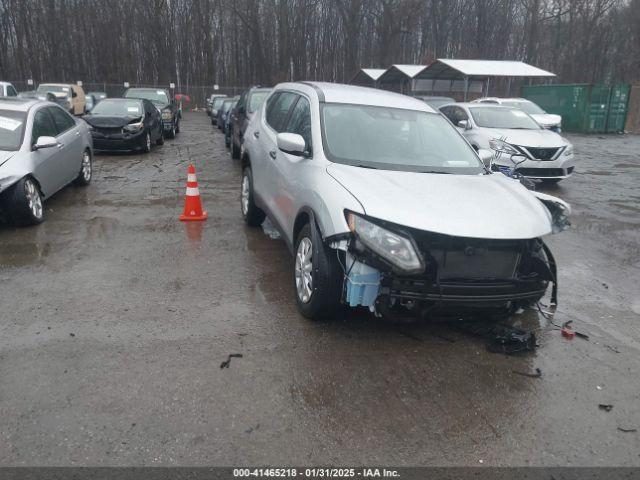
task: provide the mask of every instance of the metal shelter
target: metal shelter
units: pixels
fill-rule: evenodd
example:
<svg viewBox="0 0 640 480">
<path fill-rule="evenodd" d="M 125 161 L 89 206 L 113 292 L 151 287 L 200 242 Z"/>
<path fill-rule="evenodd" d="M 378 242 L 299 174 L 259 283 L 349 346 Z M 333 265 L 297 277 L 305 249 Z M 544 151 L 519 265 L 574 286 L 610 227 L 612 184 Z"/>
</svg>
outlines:
<svg viewBox="0 0 640 480">
<path fill-rule="evenodd" d="M 467 101 L 470 84 L 481 82 L 485 85 L 481 89 L 487 97 L 489 93 L 490 79 L 494 77 L 508 78 L 508 87 L 510 91 L 510 83 L 512 78 L 552 78 L 557 75 L 520 61 L 494 60 L 470 60 L 448 59 L 437 59 L 437 60 L 413 76 L 413 91 L 461 91 L 453 88 L 460 89 L 464 92 L 464 100 Z M 450 88 L 446 89 L 441 87 L 448 84 Z M 381 75 L 381 79 L 387 74 Z"/>
<path fill-rule="evenodd" d="M 377 87 L 377 83 L 379 78 L 386 70 L 377 68 L 361 68 L 348 83 L 356 85 L 373 87 Z"/>
</svg>

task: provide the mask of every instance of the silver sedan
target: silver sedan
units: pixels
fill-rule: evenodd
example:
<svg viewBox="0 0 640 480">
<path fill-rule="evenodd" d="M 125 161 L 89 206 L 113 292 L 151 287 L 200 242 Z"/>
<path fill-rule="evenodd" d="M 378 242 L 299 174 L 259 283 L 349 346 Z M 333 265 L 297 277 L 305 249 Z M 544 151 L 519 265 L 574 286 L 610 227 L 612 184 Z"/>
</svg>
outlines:
<svg viewBox="0 0 640 480">
<path fill-rule="evenodd" d="M 93 146 L 89 126 L 82 120 L 74 118 L 58 105 L 50 102 L 19 98 L 0 100 L 0 208 L 7 219 L 17 225 L 29 225 L 39 223 L 43 220 L 43 200 L 48 198 L 72 182 L 84 186 L 90 183 L 92 176 L 92 166 Z"/>
</svg>

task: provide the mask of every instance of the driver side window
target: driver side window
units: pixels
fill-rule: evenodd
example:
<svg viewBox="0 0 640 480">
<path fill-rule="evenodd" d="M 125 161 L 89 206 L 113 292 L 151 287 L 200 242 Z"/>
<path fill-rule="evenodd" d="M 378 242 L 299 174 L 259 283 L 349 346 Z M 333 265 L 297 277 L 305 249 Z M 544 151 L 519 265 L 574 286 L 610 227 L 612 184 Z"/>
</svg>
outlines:
<svg viewBox="0 0 640 480">
<path fill-rule="evenodd" d="M 32 145 L 36 143 L 38 138 L 42 136 L 46 136 L 57 137 L 57 131 L 52 118 L 47 109 L 44 108 L 37 111 L 34 116 L 32 132 L 32 139 L 31 141 Z"/>
<path fill-rule="evenodd" d="M 287 125 L 284 130 L 285 132 L 294 133 L 301 135 L 305 141 L 307 151 L 312 152 L 312 143 L 310 109 L 309 101 L 305 98 L 300 96 L 292 112 Z"/>
</svg>

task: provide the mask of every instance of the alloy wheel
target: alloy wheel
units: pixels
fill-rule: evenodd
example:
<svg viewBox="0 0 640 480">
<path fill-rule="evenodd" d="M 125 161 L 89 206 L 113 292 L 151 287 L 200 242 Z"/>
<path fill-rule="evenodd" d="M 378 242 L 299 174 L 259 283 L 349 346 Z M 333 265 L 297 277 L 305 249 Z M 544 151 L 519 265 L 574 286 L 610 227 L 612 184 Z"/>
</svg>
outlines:
<svg viewBox="0 0 640 480">
<path fill-rule="evenodd" d="M 91 158 L 90 154 L 86 151 L 83 153 L 82 168 L 82 175 L 85 182 L 89 182 L 91 180 L 92 172 Z"/>
<path fill-rule="evenodd" d="M 295 264 L 295 273 L 296 287 L 298 298 L 304 303 L 309 302 L 313 291 L 313 279 L 312 275 L 313 265 L 313 259 L 312 254 L 313 248 L 311 240 L 308 237 L 304 237 L 299 243 L 296 255 Z"/>
<path fill-rule="evenodd" d="M 26 179 L 24 185 L 25 193 L 29 208 L 32 214 L 36 219 L 40 220 L 43 214 L 42 203 L 39 191 L 31 179 Z"/>
<path fill-rule="evenodd" d="M 248 176 L 244 175 L 242 180 L 241 199 L 241 203 L 242 211 L 243 215 L 247 215 L 249 209 L 250 189 L 250 184 Z"/>
</svg>

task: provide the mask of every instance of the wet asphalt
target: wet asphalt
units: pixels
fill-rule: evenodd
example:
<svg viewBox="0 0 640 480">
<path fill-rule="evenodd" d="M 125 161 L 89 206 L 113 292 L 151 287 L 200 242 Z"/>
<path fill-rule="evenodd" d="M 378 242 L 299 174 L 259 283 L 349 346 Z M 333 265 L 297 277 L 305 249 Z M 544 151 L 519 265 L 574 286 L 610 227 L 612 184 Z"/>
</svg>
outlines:
<svg viewBox="0 0 640 480">
<path fill-rule="evenodd" d="M 212 128 L 205 113 L 185 114 L 180 135 L 147 155 L 96 156 L 94 181 L 88 188 L 68 187 L 45 204 L 46 221 L 37 227 L 17 229 L 0 223 L 0 465 L 482 465 L 640 465 L 640 432 L 640 398 L 640 136 L 570 136 L 579 158 L 575 176 L 546 191 L 573 204 L 572 229 L 548 239 L 559 263 L 560 293 L 554 324 L 569 322 L 590 339 L 565 340 L 557 328 L 536 311 L 528 310 L 512 318 L 515 325 L 537 332 L 539 347 L 535 352 L 515 357 L 487 352 L 485 340 L 438 324 L 393 325 L 359 312 L 329 323 L 314 323 L 298 315 L 293 295 L 292 261 L 283 241 L 243 225 L 239 209 L 239 165 L 226 152 L 222 134 Z M 195 163 L 208 222 L 188 224 L 179 222 L 189 161 Z M 243 354 L 221 370 L 221 363 L 234 353 Z M 520 375 L 539 370 L 541 378 Z M 610 412 L 599 408 L 599 404 L 614 405 Z"/>
</svg>

